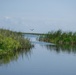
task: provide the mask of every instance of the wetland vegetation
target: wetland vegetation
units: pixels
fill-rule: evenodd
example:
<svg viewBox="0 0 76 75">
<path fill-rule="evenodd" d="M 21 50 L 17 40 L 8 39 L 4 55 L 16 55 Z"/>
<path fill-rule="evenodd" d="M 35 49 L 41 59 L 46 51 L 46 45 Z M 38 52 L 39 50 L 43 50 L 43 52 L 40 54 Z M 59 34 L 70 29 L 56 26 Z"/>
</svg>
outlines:
<svg viewBox="0 0 76 75">
<path fill-rule="evenodd" d="M 74 32 L 64 32 L 60 30 L 56 31 L 48 32 L 47 34 L 43 35 L 42 34 L 39 38 L 40 41 L 50 42 L 53 43 L 57 45 L 69 45 L 73 46 L 76 45 L 76 32 L 72 33 Z"/>
<path fill-rule="evenodd" d="M 11 53 L 18 50 L 18 51 L 21 50 L 25 49 L 26 50 L 31 48 L 32 46 L 31 42 L 30 41 L 30 40 L 24 38 L 23 34 L 21 32 L 17 32 L 9 30 L 4 29 L 0 29 L 0 55 L 7 54 Z"/>
</svg>

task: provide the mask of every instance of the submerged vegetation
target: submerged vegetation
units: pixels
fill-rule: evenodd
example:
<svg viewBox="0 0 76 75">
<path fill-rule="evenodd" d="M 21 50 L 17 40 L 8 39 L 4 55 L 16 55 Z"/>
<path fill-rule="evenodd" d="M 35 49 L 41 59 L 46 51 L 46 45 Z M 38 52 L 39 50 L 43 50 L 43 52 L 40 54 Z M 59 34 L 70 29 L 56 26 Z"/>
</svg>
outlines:
<svg viewBox="0 0 76 75">
<path fill-rule="evenodd" d="M 71 46 L 76 45 L 76 32 L 72 33 L 74 32 L 63 32 L 60 30 L 54 32 L 53 31 L 51 32 L 46 33 L 48 34 L 43 35 L 42 34 L 39 38 L 40 41 L 44 41 L 53 43 L 57 45 L 73 45 Z"/>
<path fill-rule="evenodd" d="M 26 40 L 21 32 L 15 32 L 8 30 L 4 29 L 0 29 L 0 55 L 5 54 L 7 54 L 13 51 L 25 49 L 26 51 L 26 49 L 30 49 L 32 47 L 31 43 L 27 38 Z"/>
</svg>

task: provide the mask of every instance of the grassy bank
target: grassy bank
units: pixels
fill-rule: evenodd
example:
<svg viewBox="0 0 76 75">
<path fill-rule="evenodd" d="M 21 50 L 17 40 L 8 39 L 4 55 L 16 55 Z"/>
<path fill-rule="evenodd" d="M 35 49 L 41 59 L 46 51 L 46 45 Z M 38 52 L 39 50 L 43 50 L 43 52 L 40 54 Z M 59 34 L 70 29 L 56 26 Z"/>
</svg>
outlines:
<svg viewBox="0 0 76 75">
<path fill-rule="evenodd" d="M 52 31 L 53 32 L 48 32 L 48 33 L 39 37 L 40 42 L 41 41 L 44 41 L 53 43 L 57 45 L 76 45 L 76 32 L 72 33 L 74 32 L 63 32 L 60 30 L 54 32 Z"/>
<path fill-rule="evenodd" d="M 23 33 L 18 32 L 14 32 L 9 30 L 1 29 L 0 30 L 0 54 L 5 54 L 12 51 L 16 50 L 20 50 L 25 49 L 25 50 L 31 48 L 32 44 L 31 46 L 31 42 L 27 39 L 25 39 L 23 35 L 21 34 Z"/>
</svg>

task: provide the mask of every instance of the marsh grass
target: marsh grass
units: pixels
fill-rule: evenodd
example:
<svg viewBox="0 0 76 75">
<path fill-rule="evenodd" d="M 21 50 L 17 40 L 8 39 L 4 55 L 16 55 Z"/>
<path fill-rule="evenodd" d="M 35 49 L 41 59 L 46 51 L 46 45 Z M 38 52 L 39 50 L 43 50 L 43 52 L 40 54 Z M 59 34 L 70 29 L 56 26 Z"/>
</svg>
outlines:
<svg viewBox="0 0 76 75">
<path fill-rule="evenodd" d="M 0 29 L 0 54 L 1 54 L 5 53 L 3 54 L 10 52 L 14 50 L 19 50 L 26 49 L 24 50 L 29 49 L 32 47 L 30 40 L 24 38 L 23 34 L 21 32 L 17 32 L 4 29 Z"/>
<path fill-rule="evenodd" d="M 39 38 L 40 41 L 44 41 L 53 43 L 57 45 L 76 45 L 76 32 L 72 33 L 74 32 L 63 32 L 60 30 L 54 32 L 53 31 L 51 32 L 46 33 L 48 34 L 43 35 L 42 34 Z"/>
</svg>

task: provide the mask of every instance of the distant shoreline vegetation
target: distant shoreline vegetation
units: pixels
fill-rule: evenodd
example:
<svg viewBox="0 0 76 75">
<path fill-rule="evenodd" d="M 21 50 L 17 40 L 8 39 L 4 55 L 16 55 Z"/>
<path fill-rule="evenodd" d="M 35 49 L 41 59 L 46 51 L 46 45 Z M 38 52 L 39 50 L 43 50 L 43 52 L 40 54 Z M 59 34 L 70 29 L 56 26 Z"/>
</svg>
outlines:
<svg viewBox="0 0 76 75">
<path fill-rule="evenodd" d="M 17 32 L 4 29 L 0 29 L 0 56 L 2 54 L 6 54 L 16 50 L 19 50 L 26 49 L 24 50 L 29 49 L 32 47 L 30 40 L 24 38 L 23 34 L 21 32 Z"/>
<path fill-rule="evenodd" d="M 73 46 L 76 45 L 76 32 L 72 33 L 74 32 L 64 32 L 61 30 L 57 30 L 59 31 L 53 31 L 49 32 L 46 34 L 42 35 L 39 37 L 39 41 L 42 41 L 49 42 L 53 43 L 57 45 L 69 45 Z"/>
</svg>

